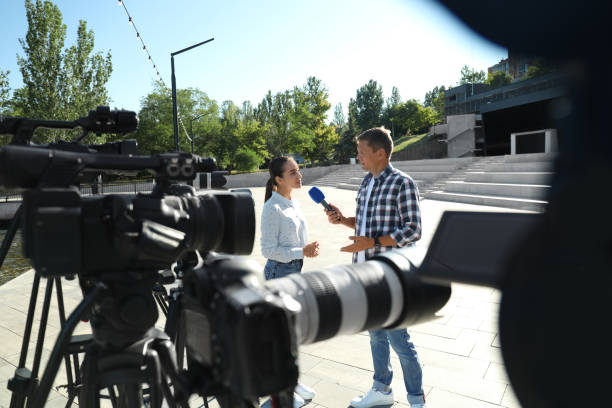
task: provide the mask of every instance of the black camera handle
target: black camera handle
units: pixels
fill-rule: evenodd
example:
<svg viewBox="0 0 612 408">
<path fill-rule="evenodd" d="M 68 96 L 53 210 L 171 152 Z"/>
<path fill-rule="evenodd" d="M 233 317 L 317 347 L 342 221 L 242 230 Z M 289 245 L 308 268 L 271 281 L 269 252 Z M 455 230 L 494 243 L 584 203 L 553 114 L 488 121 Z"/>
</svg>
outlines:
<svg viewBox="0 0 612 408">
<path fill-rule="evenodd" d="M 84 131 L 73 143 L 77 143 L 88 134 L 91 132 L 98 134 L 105 133 L 111 133 L 124 134 L 136 130 L 138 122 L 135 112 L 131 111 L 115 110 L 111 111 L 108 106 L 98 106 L 96 110 L 90 110 L 88 116 L 82 117 L 74 121 L 44 120 L 40 120 L 17 117 L 4 117 L 0 118 L 0 134 L 12 134 L 13 137 L 10 143 L 15 144 L 26 145 L 30 144 L 35 130 L 39 127 L 57 129 L 73 129 L 80 126 Z"/>
</svg>

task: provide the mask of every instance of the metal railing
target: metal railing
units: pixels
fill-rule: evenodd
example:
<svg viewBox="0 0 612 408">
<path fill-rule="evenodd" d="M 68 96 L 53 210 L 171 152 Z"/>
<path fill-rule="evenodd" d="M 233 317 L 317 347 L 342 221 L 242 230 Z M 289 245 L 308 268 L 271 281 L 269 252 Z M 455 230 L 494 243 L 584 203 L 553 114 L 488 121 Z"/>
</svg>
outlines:
<svg viewBox="0 0 612 408">
<path fill-rule="evenodd" d="M 96 187 L 91 185 L 84 185 L 79 188 L 82 195 L 102 194 L 123 193 L 131 193 L 135 194 L 141 192 L 149 192 L 153 189 L 154 185 L 153 179 L 148 179 L 146 180 L 140 180 L 118 181 L 102 183 L 97 184 L 97 191 L 95 193 Z M 8 190 L 0 189 L 0 203 L 4 202 L 21 201 L 22 197 L 21 194 L 23 190 Z"/>
</svg>

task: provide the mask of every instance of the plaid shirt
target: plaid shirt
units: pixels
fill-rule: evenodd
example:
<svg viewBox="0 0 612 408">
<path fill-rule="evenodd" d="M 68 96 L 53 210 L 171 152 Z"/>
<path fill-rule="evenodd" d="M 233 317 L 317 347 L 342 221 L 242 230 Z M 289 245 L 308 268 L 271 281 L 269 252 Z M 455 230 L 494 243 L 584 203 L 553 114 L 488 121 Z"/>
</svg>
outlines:
<svg viewBox="0 0 612 408">
<path fill-rule="evenodd" d="M 365 226 L 365 236 L 372 237 L 390 235 L 395 241 L 398 247 L 406 246 L 420 239 L 421 235 L 421 223 L 418 188 L 411 177 L 389 164 L 375 179 L 368 203 Z M 363 180 L 356 198 L 357 204 L 355 228 L 355 235 L 360 235 L 360 228 L 363 217 L 368 184 L 373 177 L 373 173 L 368 173 Z M 368 259 L 377 254 L 393 249 L 393 246 L 367 248 L 364 258 Z M 357 263 L 357 253 L 353 253 L 353 263 Z"/>
</svg>

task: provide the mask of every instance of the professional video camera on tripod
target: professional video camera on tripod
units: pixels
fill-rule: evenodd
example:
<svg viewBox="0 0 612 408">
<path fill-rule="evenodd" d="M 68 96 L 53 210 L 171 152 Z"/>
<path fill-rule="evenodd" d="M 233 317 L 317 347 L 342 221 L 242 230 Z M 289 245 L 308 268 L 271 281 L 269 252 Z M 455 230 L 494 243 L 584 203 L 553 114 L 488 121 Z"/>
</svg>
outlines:
<svg viewBox="0 0 612 408">
<path fill-rule="evenodd" d="M 183 183 L 193 179 L 198 171 L 212 171 L 215 161 L 182 152 L 145 156 L 122 153 L 118 147 L 101 151 L 95 146 L 82 147 L 70 142 L 40 147 L 29 144 L 36 126 L 67 128 L 82 127 L 85 132 L 123 132 L 135 129 L 135 114 L 101 107 L 75 122 L 40 121 L 6 117 L 0 124 L 0 133 L 14 134 L 13 142 L 0 149 L 0 186 L 23 189 L 23 215 L 18 210 L 12 231 L 21 217 L 25 256 L 31 260 L 36 272 L 19 367 L 8 385 L 13 393 L 10 407 L 43 407 L 63 358 L 74 352 L 72 333 L 81 318 L 91 321 L 92 340 L 79 345 L 85 354 L 82 367 L 75 363 L 76 385 L 67 405 L 78 395 L 80 406 L 97 407 L 102 397 L 108 397 L 115 407 L 149 406 L 160 407 L 163 399 L 171 406 L 187 406 L 190 395 L 215 395 L 221 407 L 256 407 L 259 397 L 270 395 L 277 407 L 291 407 L 298 374 L 296 346 L 373 328 L 389 328 L 405 326 L 432 318 L 450 297 L 450 285 L 424 284 L 415 276 L 415 269 L 402 252 L 383 255 L 364 264 L 343 266 L 261 283 L 261 267 L 250 259 L 232 256 L 251 253 L 255 228 L 254 202 L 248 193 L 225 191 L 197 191 Z M 58 289 L 58 304 L 61 300 L 60 278 L 77 275 L 84 298 L 68 319 L 61 316 L 62 328 L 38 385 L 38 368 L 53 281 Z M 92 173 L 148 170 L 155 175 L 155 187 L 151 193 L 82 196 L 75 187 L 79 179 Z M 183 286 L 170 301 L 165 332 L 154 327 L 159 315 L 152 291 L 162 272 L 178 263 Z M 24 368 L 40 276 L 48 279 L 33 371 Z M 182 355 L 186 350 L 187 370 L 182 365 Z"/>
</svg>

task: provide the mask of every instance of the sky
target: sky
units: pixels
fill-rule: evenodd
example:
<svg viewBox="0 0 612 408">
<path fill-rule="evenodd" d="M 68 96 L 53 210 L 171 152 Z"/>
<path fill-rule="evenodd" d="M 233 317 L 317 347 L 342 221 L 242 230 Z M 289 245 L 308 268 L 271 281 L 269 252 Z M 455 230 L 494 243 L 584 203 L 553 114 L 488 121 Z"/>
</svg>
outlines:
<svg viewBox="0 0 612 408">
<path fill-rule="evenodd" d="M 125 0 L 124 4 L 152 57 L 150 62 L 124 9 L 116 0 L 55 0 L 67 27 L 65 47 L 74 43 L 79 20 L 85 20 L 95 36 L 95 51 L 112 54 L 113 72 L 107 86 L 111 107 L 139 111 L 143 98 L 152 91 L 157 74 L 153 67 L 154 63 L 164 83 L 171 87 L 171 53 L 212 38 L 213 41 L 175 56 L 176 88 L 197 87 L 219 103 L 229 100 L 240 106 L 244 100 L 257 105 L 269 90 L 274 93 L 304 85 L 309 76 L 320 78 L 329 91 L 329 120 L 337 103 L 341 103 L 346 113 L 350 98 L 354 98 L 358 89 L 372 79 L 381 84 L 385 99 L 391 96 L 392 87 L 397 87 L 402 100 L 416 99 L 422 102 L 426 92 L 439 85 L 455 85 L 459 79 L 461 67 L 466 64 L 481 71 L 507 57 L 507 50 L 479 36 L 434 0 L 311 0 L 307 1 L 267 0 Z M 10 70 L 9 80 L 12 90 L 22 86 L 16 55 L 24 55 L 19 40 L 25 38 L 27 27 L 23 0 L 3 0 L 0 30 L 0 71 Z"/>
</svg>

